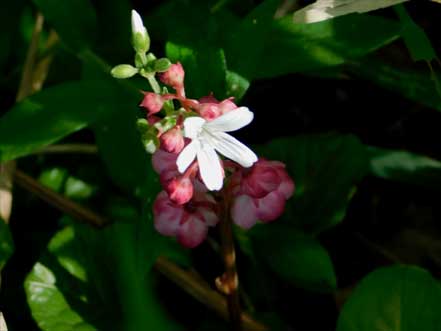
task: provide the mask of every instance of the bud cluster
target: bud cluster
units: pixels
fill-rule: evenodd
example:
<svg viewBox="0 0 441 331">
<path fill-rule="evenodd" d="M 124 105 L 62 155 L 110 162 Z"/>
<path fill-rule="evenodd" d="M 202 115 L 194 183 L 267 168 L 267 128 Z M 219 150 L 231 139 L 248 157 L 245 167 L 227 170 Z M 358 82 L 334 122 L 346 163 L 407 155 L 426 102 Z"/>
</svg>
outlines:
<svg viewBox="0 0 441 331">
<path fill-rule="evenodd" d="M 142 91 L 143 98 L 139 106 L 146 110 L 145 118 L 139 119 L 137 124 L 146 150 L 152 154 L 153 169 L 158 173 L 163 190 L 158 195 L 153 206 L 154 224 L 157 231 L 164 235 L 176 237 L 181 244 L 187 247 L 194 247 L 203 242 L 207 235 L 209 227 L 215 226 L 220 221 L 220 211 L 229 208 L 229 215 L 223 215 L 231 218 L 240 228 L 249 229 L 258 221 L 269 222 L 278 218 L 283 212 L 286 200 L 290 198 L 294 191 L 294 183 L 287 173 L 283 163 L 258 158 L 250 149 L 227 133 L 238 130 L 252 121 L 254 115 L 245 107 L 238 107 L 232 98 L 218 100 L 211 94 L 197 100 L 187 98 L 184 85 L 185 73 L 183 66 L 179 63 L 172 64 L 168 59 L 157 59 L 152 53 L 148 53 L 150 40 L 139 14 L 132 12 L 132 42 L 135 52 L 135 67 L 128 65 L 118 65 L 112 71 L 112 75 L 117 78 L 126 78 L 139 74 L 147 79 L 153 91 Z M 227 159 L 219 158 L 217 153 L 222 155 Z M 159 78 L 162 85 L 155 79 Z"/>
</svg>

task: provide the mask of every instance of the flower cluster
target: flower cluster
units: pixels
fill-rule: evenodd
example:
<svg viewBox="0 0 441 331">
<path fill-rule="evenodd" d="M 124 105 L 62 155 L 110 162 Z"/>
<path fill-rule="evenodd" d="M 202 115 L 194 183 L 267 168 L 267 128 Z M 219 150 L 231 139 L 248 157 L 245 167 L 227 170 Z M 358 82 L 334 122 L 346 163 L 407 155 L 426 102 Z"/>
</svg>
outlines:
<svg viewBox="0 0 441 331">
<path fill-rule="evenodd" d="M 163 190 L 158 195 L 154 204 L 154 225 L 157 231 L 164 235 L 176 237 L 181 244 L 187 247 L 196 247 L 207 237 L 208 228 L 216 225 L 220 221 L 220 213 L 223 209 L 223 216 L 231 217 L 238 226 L 247 229 L 253 226 L 257 221 L 268 222 L 275 220 L 282 214 L 287 199 L 291 197 L 294 191 L 294 183 L 287 173 L 283 163 L 258 158 L 253 151 L 230 134 L 249 124 L 253 119 L 253 113 L 246 107 L 238 107 L 232 98 L 218 100 L 212 95 L 195 100 L 186 97 L 184 82 L 186 72 L 180 63 L 172 64 L 163 59 L 158 60 L 151 53 L 145 54 L 148 50 L 149 40 L 147 32 L 138 13 L 132 12 L 133 45 L 138 56 L 134 58 L 138 68 L 130 71 L 125 64 L 115 67 L 111 74 L 118 78 L 126 78 L 138 73 L 148 79 L 154 92 L 143 92 L 144 96 L 140 106 L 146 110 L 146 118 L 140 127 L 146 149 L 153 152 L 152 159 L 153 167 L 159 175 Z M 226 205 L 229 209 L 230 216 L 225 214 Z M 156 76 L 163 84 L 162 88 L 156 80 Z"/>
</svg>

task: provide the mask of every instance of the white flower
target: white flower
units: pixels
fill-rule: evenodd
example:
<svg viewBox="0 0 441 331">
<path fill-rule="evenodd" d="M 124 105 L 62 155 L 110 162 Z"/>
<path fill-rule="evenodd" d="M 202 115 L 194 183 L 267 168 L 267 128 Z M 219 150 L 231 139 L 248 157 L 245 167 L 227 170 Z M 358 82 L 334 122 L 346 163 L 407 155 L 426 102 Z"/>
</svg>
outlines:
<svg viewBox="0 0 441 331">
<path fill-rule="evenodd" d="M 235 131 L 249 124 L 253 118 L 253 113 L 245 107 L 240 107 L 225 114 L 209 122 L 200 117 L 189 117 L 184 122 L 184 136 L 193 140 L 182 151 L 178 157 L 177 162 L 178 169 L 180 173 L 184 173 L 196 157 L 198 162 L 200 174 L 204 183 L 209 190 L 221 190 L 223 183 L 223 169 L 217 152 L 245 167 L 250 167 L 257 161 L 257 157 L 254 152 L 226 132 Z"/>
<path fill-rule="evenodd" d="M 143 35 L 147 35 L 147 31 L 143 24 L 142 18 L 140 16 L 135 10 L 132 10 L 131 15 L 131 20 L 132 32 L 133 34 L 140 33 Z"/>
</svg>

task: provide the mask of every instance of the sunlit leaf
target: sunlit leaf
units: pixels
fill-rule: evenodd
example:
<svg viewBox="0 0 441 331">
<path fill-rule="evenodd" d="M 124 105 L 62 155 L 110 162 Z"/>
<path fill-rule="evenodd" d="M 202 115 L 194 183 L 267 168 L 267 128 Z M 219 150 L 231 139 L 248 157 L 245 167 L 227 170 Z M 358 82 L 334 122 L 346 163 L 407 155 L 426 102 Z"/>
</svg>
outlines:
<svg viewBox="0 0 441 331">
<path fill-rule="evenodd" d="M 299 23 L 312 23 L 322 21 L 352 13 L 363 13 L 395 5 L 409 0 L 317 0 L 317 1 L 295 12 L 293 18 L 294 22 Z"/>
<path fill-rule="evenodd" d="M 45 89 L 41 92 L 30 97 L 19 103 L 0 118 L 0 161 L 5 161 L 29 154 L 37 149 L 59 140 L 69 134 L 82 129 L 101 118 L 109 116 L 116 109 L 124 109 L 129 101 L 125 98 L 125 94 L 116 85 L 102 81 L 88 82 L 71 82 Z"/>
<path fill-rule="evenodd" d="M 376 176 L 387 179 L 429 187 L 436 189 L 441 189 L 441 162 L 437 160 L 421 155 L 416 154 L 405 151 L 381 149 L 382 148 L 369 147 L 368 150 L 370 157 L 370 172 Z"/>
</svg>

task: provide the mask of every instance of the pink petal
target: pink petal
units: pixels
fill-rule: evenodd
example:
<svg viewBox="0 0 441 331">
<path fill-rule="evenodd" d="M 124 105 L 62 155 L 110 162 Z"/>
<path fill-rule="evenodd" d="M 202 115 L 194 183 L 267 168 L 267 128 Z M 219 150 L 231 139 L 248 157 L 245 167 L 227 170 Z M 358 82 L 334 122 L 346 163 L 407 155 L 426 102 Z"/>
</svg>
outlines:
<svg viewBox="0 0 441 331">
<path fill-rule="evenodd" d="M 256 207 L 254 201 L 250 196 L 246 195 L 241 195 L 235 198 L 231 210 L 231 216 L 235 224 L 245 229 L 250 229 L 258 220 Z"/>
<path fill-rule="evenodd" d="M 283 194 L 277 191 L 273 191 L 263 198 L 257 200 L 257 213 L 256 211 L 257 216 L 261 221 L 266 222 L 272 221 L 276 219 L 281 216 L 284 210 L 285 206 L 285 198 Z"/>
<path fill-rule="evenodd" d="M 199 207 L 197 210 L 197 211 L 201 216 L 207 225 L 208 226 L 215 226 L 219 221 L 218 215 L 215 212 L 212 208 L 204 207 Z"/>
<path fill-rule="evenodd" d="M 193 248 L 197 246 L 202 243 L 205 239 L 207 235 L 208 230 L 207 226 L 199 217 L 194 214 L 189 214 L 187 220 L 180 226 L 177 234 L 177 238 L 178 242 L 184 246 L 189 248 Z"/>
<path fill-rule="evenodd" d="M 164 171 L 171 170 L 177 170 L 176 162 L 177 158 L 178 155 L 173 153 L 169 153 L 163 150 L 159 149 L 153 154 L 152 159 L 152 164 L 155 171 L 160 174 Z"/>
<path fill-rule="evenodd" d="M 168 236 L 176 236 L 179 226 L 181 220 L 183 216 L 183 208 L 172 203 L 168 197 L 166 192 L 162 190 L 157 197 L 154 203 L 153 209 L 154 217 L 154 226 L 157 231 L 163 235 Z"/>
</svg>

